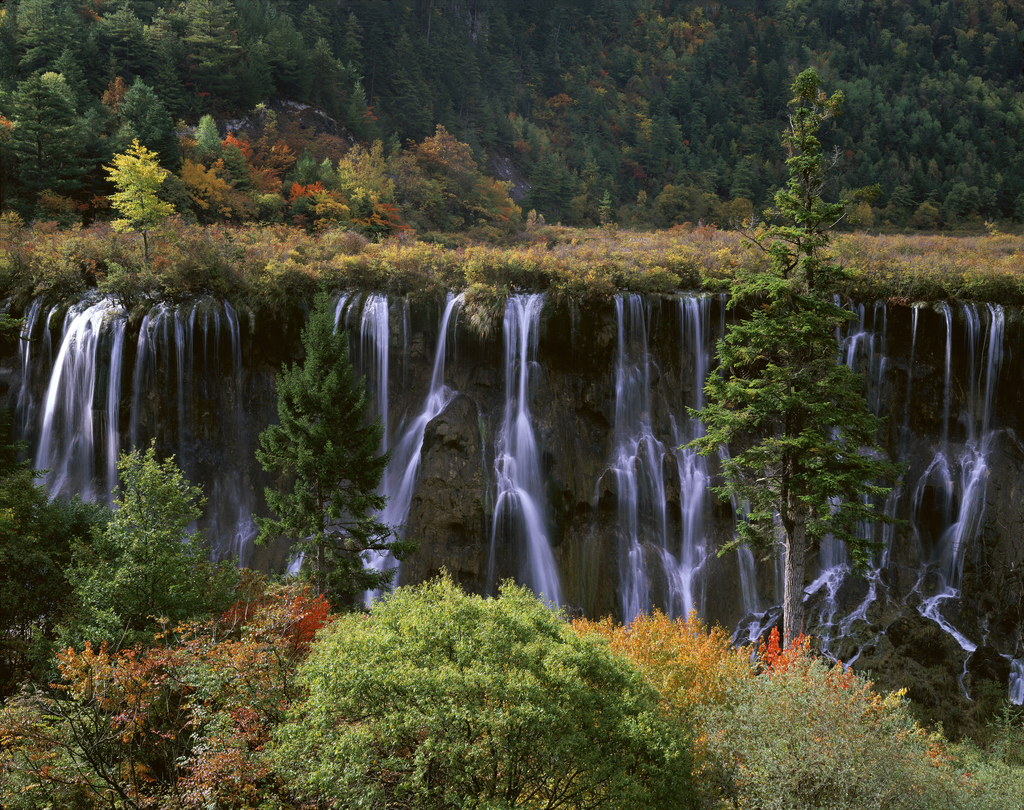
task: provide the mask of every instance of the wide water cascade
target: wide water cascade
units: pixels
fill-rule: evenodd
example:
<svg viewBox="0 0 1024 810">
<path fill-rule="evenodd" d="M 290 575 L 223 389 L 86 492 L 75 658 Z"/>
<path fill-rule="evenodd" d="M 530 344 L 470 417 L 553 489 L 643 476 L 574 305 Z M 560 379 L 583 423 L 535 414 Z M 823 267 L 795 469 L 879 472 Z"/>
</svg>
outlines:
<svg viewBox="0 0 1024 810">
<path fill-rule="evenodd" d="M 779 560 L 757 561 L 749 551 L 717 557 L 745 508 L 710 493 L 719 462 L 682 448 L 702 431 L 687 409 L 702 407 L 705 375 L 714 372 L 714 342 L 728 329 L 723 297 L 689 295 L 662 300 L 622 294 L 609 307 L 578 311 L 534 293 L 509 295 L 499 338 L 481 341 L 460 319 L 461 295 L 428 306 L 376 293 L 344 293 L 335 300 L 336 325 L 348 333 L 356 370 L 367 378 L 372 415 L 386 426 L 382 447 L 393 454 L 381 488 L 388 498 L 384 521 L 431 539 L 417 555 L 415 580 L 447 567 L 469 589 L 486 592 L 510 576 L 559 604 L 597 616 L 611 611 L 625 620 L 656 607 L 675 617 L 695 610 L 707 619 L 741 627 L 740 638 L 753 640 L 779 614 Z M 937 624 L 965 655 L 984 645 L 1004 656 L 1017 699 L 1024 688 L 1024 586 L 1021 582 L 1024 449 L 1017 439 L 1024 392 L 1004 381 L 1020 361 L 1011 349 L 1020 342 L 1021 318 L 998 306 L 958 303 L 924 307 L 861 304 L 838 342 L 837 359 L 860 371 L 870 408 L 886 419 L 882 444 L 907 466 L 904 478 L 880 508 L 904 522 L 894 527 L 864 526 L 883 546 L 866 575 L 854 577 L 842 546 L 824 541 L 805 593 L 809 620 L 833 654 L 848 661 L 883 646 L 898 615 Z M 133 322 L 109 299 L 90 297 L 66 309 L 34 300 L 24 312 L 29 340 L 9 349 L 3 367 L 16 426 L 54 494 L 109 500 L 119 452 L 154 442 L 162 455 L 174 454 L 190 480 L 203 484 L 209 502 L 202 524 L 216 557 L 235 556 L 241 564 L 282 568 L 288 552 L 253 549 L 254 515 L 264 512 L 263 487 L 271 483 L 254 460 L 259 433 L 276 415 L 272 381 L 282 361 L 301 357 L 296 325 L 257 324 L 222 301 L 204 297 L 178 306 L 158 305 Z M 439 487 L 446 488 L 444 509 L 429 508 Z"/>
</svg>

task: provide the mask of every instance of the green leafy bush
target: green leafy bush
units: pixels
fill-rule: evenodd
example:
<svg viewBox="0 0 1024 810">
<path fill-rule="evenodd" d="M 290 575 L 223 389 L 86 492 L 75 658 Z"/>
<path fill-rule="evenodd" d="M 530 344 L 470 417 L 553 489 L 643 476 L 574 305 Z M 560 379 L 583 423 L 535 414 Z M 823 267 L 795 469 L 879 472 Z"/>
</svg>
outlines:
<svg viewBox="0 0 1024 810">
<path fill-rule="evenodd" d="M 831 810 L 935 810 L 976 807 L 971 801 L 981 787 L 950 753 L 940 732 L 928 734 L 915 723 L 900 691 L 883 698 L 872 691 L 872 684 L 839 664 L 833 667 L 809 654 L 805 640 L 799 639 L 794 647 L 782 652 L 762 649 L 758 676 L 734 682 L 727 702 L 708 705 L 701 722 L 708 745 L 724 776 L 723 791 L 737 806 L 773 810 L 824 808 Z"/>
<path fill-rule="evenodd" d="M 317 639 L 298 679 L 309 694 L 276 735 L 275 764 L 315 802 L 342 807 L 512 808 L 536 807 L 649 809 L 694 807 L 689 734 L 658 709 L 659 696 L 625 660 L 615 656 L 594 636 L 580 637 L 554 612 L 522 588 L 506 584 L 496 599 L 465 595 L 447 578 L 420 587 L 400 589 L 374 605 L 369 615 L 344 615 Z"/>
</svg>

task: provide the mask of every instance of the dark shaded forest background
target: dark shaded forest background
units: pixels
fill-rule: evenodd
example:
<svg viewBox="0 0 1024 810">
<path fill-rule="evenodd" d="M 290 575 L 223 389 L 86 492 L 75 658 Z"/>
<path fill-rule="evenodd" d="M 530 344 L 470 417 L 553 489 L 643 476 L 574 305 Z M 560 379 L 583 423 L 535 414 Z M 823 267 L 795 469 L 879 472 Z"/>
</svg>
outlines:
<svg viewBox="0 0 1024 810">
<path fill-rule="evenodd" d="M 985 221 L 1024 220 L 1024 110 L 1019 43 L 1024 6 L 1001 0 L 734 0 L 702 3 L 643 0 L 375 0 L 322 3 L 263 0 L 7 0 L 0 21 L 0 171 L 2 206 L 22 216 L 72 223 L 106 217 L 105 198 L 111 191 L 104 167 L 137 136 L 179 180 L 164 191 L 181 213 L 202 221 L 312 221 L 303 198 L 326 192 L 347 209 L 327 218 L 379 235 L 432 206 L 440 212 L 452 190 L 431 185 L 430 161 L 416 160 L 421 198 L 393 199 L 379 187 L 362 212 L 334 165 L 353 143 L 381 141 L 380 161 L 393 161 L 436 133 L 438 125 L 473 152 L 459 153 L 464 166 L 512 182 L 512 196 L 524 212 L 534 209 L 549 220 L 582 226 L 610 218 L 633 227 L 664 227 L 687 220 L 727 224 L 766 207 L 787 174 L 780 140 L 792 79 L 801 68 L 816 66 L 827 88 L 845 93 L 844 111 L 825 141 L 839 152 L 836 194 L 859 195 L 863 204 L 847 216 L 852 227 L 940 229 L 979 226 Z M 421 230 L 454 230 L 506 217 L 494 188 L 464 210 L 409 223 Z M 246 118 L 235 143 L 196 149 L 196 124 L 209 113 L 225 136 L 227 121 Z M 309 104 L 326 114 L 299 125 L 296 104 Z M 389 162 L 386 174 L 401 187 L 402 169 Z"/>
</svg>

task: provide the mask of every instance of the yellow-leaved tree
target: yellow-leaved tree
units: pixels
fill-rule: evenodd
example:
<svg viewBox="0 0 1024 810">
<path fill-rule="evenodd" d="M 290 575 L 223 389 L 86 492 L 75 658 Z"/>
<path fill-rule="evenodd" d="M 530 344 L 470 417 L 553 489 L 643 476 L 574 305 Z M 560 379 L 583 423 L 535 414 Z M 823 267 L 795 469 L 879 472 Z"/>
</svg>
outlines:
<svg viewBox="0 0 1024 810">
<path fill-rule="evenodd" d="M 157 192 L 169 172 L 159 165 L 157 154 L 142 145 L 136 139 L 126 152 L 114 156 L 113 165 L 104 167 L 117 190 L 110 198 L 111 205 L 123 216 L 112 223 L 117 232 L 140 231 L 143 237 L 145 264 L 149 265 L 148 230 L 157 225 L 174 212 L 173 204 L 159 199 Z"/>
</svg>

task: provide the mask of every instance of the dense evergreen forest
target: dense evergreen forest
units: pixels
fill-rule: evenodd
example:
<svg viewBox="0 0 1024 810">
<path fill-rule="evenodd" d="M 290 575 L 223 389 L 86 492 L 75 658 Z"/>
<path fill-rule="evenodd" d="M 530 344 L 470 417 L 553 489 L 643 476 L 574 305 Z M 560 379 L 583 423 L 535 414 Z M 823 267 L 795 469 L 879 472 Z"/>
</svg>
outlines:
<svg viewBox="0 0 1024 810">
<path fill-rule="evenodd" d="M 110 186 L 104 171 L 137 137 L 176 175 L 163 192 L 181 213 L 199 220 L 320 220 L 349 224 L 374 236 L 408 223 L 422 232 L 502 223 L 514 214 L 500 189 L 486 184 L 481 173 L 514 181 L 513 195 L 524 211 L 568 224 L 596 223 L 605 217 L 639 228 L 689 221 L 725 224 L 769 205 L 772 193 L 786 177 L 778 134 L 786 118 L 790 82 L 802 67 L 815 66 L 830 91 L 843 91 L 845 111 L 825 140 L 838 151 L 837 191 L 863 202 L 847 217 L 857 227 L 938 229 L 980 225 L 983 220 L 1024 220 L 1024 82 L 1019 48 L 1024 7 L 1004 0 L 730 0 L 727 2 L 655 2 L 655 0 L 369 0 L 336 3 L 273 0 L 7 0 L 0 19 L 1 205 L 25 218 L 69 222 L 104 217 Z M 437 152 L 455 154 L 463 171 L 455 189 L 436 182 Z M 226 135 L 225 123 L 246 118 L 223 146 L 194 128 L 208 113 Z M 335 166 L 354 142 L 368 148 L 357 156 L 368 169 L 349 176 Z M 436 150 L 411 156 L 416 146 L 445 128 L 445 140 L 469 150 Z M 305 130 L 285 113 L 307 103 L 325 113 Z M 464 197 L 461 211 L 444 201 Z"/>
</svg>

